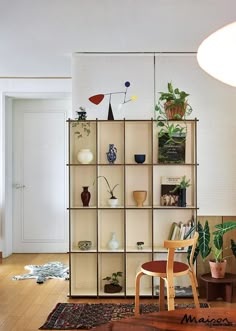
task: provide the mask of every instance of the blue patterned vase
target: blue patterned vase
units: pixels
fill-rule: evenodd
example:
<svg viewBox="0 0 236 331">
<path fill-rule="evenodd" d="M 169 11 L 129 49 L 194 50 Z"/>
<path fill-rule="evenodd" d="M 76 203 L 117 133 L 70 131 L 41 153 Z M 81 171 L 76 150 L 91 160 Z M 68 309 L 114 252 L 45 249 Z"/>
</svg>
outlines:
<svg viewBox="0 0 236 331">
<path fill-rule="evenodd" d="M 106 152 L 107 156 L 107 159 L 110 164 L 113 164 L 114 163 L 116 159 L 117 149 L 114 145 L 115 144 L 109 144 L 109 149 L 107 153 Z"/>
</svg>

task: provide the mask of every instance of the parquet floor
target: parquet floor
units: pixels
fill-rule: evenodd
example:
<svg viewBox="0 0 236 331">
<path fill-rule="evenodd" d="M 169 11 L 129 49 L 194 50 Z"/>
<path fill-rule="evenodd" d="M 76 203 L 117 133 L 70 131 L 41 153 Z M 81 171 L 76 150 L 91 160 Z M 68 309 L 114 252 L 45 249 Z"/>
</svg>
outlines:
<svg viewBox="0 0 236 331">
<path fill-rule="evenodd" d="M 30 264 L 40 265 L 52 261 L 59 261 L 68 264 L 68 254 L 14 254 L 9 257 L 2 260 L 0 264 L 0 331 L 36 331 L 45 321 L 48 315 L 58 302 L 75 302 L 79 303 L 83 302 L 96 303 L 100 302 L 129 303 L 134 302 L 134 299 L 98 299 L 94 298 L 90 299 L 72 299 L 68 298 L 68 281 L 58 280 L 48 280 L 42 285 L 37 284 L 34 279 L 18 281 L 12 281 L 12 276 L 28 272 L 24 268 L 25 265 Z M 210 302 L 212 307 L 220 306 L 229 307 L 236 307 L 236 294 L 232 303 L 226 303 L 221 300 Z M 176 299 L 177 303 L 192 302 L 192 299 Z M 154 299 L 142 299 L 141 302 L 154 302 Z M 205 303 L 205 299 L 201 298 L 200 301 Z"/>
</svg>

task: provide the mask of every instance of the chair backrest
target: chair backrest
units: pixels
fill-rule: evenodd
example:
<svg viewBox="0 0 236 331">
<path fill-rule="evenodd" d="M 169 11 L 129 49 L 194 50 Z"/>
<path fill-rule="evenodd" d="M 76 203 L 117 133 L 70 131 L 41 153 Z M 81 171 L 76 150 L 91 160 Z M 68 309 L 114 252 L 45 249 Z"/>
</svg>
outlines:
<svg viewBox="0 0 236 331">
<path fill-rule="evenodd" d="M 189 239 L 181 240 L 165 240 L 164 243 L 164 248 L 167 248 L 168 250 L 167 263 L 167 268 L 168 270 L 173 269 L 174 256 L 177 249 L 179 249 L 191 246 L 191 252 L 188 263 L 189 263 L 190 268 L 193 269 L 193 262 L 194 254 L 196 247 L 199 234 L 196 230 L 195 233 L 193 237 Z"/>
</svg>

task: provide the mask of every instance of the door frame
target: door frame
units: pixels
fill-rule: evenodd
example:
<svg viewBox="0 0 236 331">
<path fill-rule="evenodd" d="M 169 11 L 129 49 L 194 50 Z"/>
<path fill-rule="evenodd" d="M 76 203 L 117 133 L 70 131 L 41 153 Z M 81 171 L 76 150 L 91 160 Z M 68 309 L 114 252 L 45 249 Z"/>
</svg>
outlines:
<svg viewBox="0 0 236 331">
<path fill-rule="evenodd" d="M 66 100 L 71 101 L 71 93 L 63 93 L 59 92 L 51 93 L 14 93 L 2 93 L 2 108 L 3 110 L 2 123 L 2 188 L 2 248 L 3 252 L 2 253 L 3 257 L 7 257 L 13 253 L 13 247 L 12 243 L 13 235 L 13 229 L 12 210 L 13 206 L 12 199 L 13 194 L 12 179 L 12 131 L 13 127 L 12 118 L 12 100 L 15 99 L 62 99 Z M 72 105 L 68 111 L 68 117 L 72 117 Z"/>
</svg>

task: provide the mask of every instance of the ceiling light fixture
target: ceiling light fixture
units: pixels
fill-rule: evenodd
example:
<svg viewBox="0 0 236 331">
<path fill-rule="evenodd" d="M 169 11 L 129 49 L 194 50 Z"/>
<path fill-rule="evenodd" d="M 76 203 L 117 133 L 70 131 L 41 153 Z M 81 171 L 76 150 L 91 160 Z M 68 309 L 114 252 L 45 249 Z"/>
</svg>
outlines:
<svg viewBox="0 0 236 331">
<path fill-rule="evenodd" d="M 223 27 L 212 34 L 202 42 L 198 49 L 197 58 L 199 64 L 202 69 L 215 78 L 229 85 L 236 87 L 236 22 L 235 22 Z"/>
</svg>

